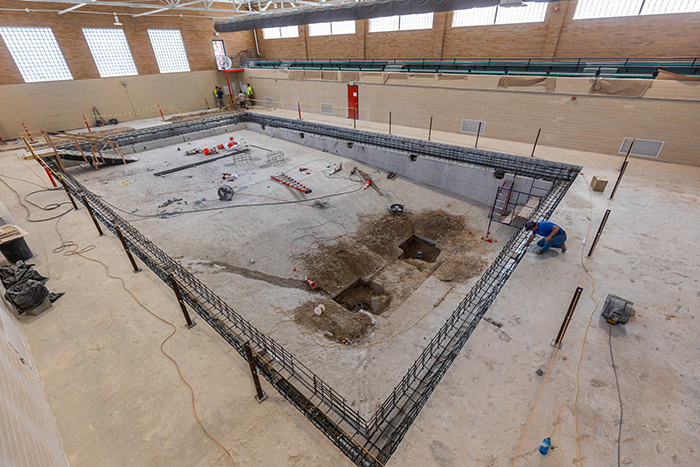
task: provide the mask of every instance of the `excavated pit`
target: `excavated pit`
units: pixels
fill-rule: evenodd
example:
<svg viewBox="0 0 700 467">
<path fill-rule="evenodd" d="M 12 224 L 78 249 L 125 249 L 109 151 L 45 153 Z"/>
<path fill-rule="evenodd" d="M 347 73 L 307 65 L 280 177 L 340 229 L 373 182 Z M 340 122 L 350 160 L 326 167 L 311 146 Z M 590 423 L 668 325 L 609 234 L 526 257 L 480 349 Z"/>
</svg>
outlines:
<svg viewBox="0 0 700 467">
<path fill-rule="evenodd" d="M 438 243 L 416 234 L 414 234 L 405 241 L 401 243 L 399 247 L 404 252 L 398 259 L 413 259 L 425 261 L 431 263 L 435 262 L 440 254 L 440 249 L 435 245 Z"/>
<path fill-rule="evenodd" d="M 377 283 L 360 276 L 339 293 L 335 295 L 332 299 L 347 310 L 357 312 L 361 310 L 365 310 L 377 315 L 381 314 L 387 307 L 391 299 L 385 292 L 384 287 Z"/>
</svg>

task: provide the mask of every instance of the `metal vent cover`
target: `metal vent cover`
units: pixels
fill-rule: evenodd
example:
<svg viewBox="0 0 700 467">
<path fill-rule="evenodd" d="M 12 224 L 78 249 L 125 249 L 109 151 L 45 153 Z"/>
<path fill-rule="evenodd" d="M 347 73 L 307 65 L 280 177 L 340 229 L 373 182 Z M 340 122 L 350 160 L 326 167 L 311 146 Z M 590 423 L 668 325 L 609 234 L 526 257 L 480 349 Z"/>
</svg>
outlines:
<svg viewBox="0 0 700 467">
<path fill-rule="evenodd" d="M 264 101 L 266 106 L 270 107 L 274 107 L 274 99 L 271 97 L 264 97 Z"/>
<path fill-rule="evenodd" d="M 323 102 L 320 106 L 321 113 L 327 114 L 331 114 L 332 115 L 334 113 L 332 104 L 323 104 Z"/>
<path fill-rule="evenodd" d="M 619 154 L 627 154 L 627 153 L 633 140 L 634 143 L 630 152 L 630 155 L 647 157 L 657 158 L 665 142 L 652 140 L 636 139 L 625 137 L 619 150 Z"/>
<path fill-rule="evenodd" d="M 464 119 L 463 118 L 461 126 L 461 132 L 469 133 L 473 134 L 477 134 L 477 132 L 484 135 L 485 121 L 480 121 Z"/>
</svg>

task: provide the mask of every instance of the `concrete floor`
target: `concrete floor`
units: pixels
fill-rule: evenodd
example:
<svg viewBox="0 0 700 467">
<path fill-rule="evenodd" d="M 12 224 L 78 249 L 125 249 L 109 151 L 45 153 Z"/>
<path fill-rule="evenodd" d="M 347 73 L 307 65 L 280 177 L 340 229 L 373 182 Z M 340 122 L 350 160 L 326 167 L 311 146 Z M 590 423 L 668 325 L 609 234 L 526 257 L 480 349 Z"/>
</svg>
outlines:
<svg viewBox="0 0 700 467">
<path fill-rule="evenodd" d="M 578 465 L 574 411 L 577 364 L 586 327 L 591 317 L 578 374 L 577 422 L 583 465 L 615 465 L 617 458 L 617 440 L 620 412 L 608 341 L 609 325 L 600 319 L 600 307 L 609 293 L 634 301 L 637 314 L 627 325 L 612 328 L 612 343 L 624 410 L 620 456 L 623 465 L 668 466 L 700 464 L 698 424 L 700 412 L 698 327 L 695 317 L 700 290 L 697 273 L 700 188 L 700 169 L 632 158 L 614 201 L 608 202 L 620 157 L 538 146 L 536 154 L 540 158 L 583 165 L 585 169 L 551 218 L 569 233 L 567 254 L 527 255 L 486 315 L 503 327 L 482 321 L 387 465 L 446 466 L 511 466 L 534 403 L 538 403 L 514 465 Z M 38 271 L 51 277 L 50 290 L 67 292 L 51 310 L 38 317 L 22 317 L 24 329 L 71 466 L 122 465 L 220 466 L 233 465 L 220 448 L 201 431 L 193 414 L 190 395 L 172 363 L 158 349 L 172 329 L 143 310 L 100 265 L 81 258 L 51 253 L 60 242 L 53 222 L 29 223 L 15 196 L 2 185 L 0 196 L 22 227 L 29 231 Z M 164 344 L 195 391 L 197 412 L 205 427 L 230 451 L 236 465 L 352 465 L 321 435 L 264 383 L 270 398 L 258 406 L 246 364 L 202 323 L 187 331 L 172 292 L 148 271 L 134 274 L 118 242 L 110 236 L 98 237 L 84 209 L 67 215 L 58 225 L 64 239 L 97 247 L 86 254 L 107 264 L 112 275 L 123 277 L 130 290 L 153 312 L 178 326 L 177 334 Z M 546 371 L 555 348 L 549 344 L 556 335 L 575 290 L 581 284 L 583 294 L 538 400 L 542 378 L 534 374 L 537 368 Z M 0 154 L 3 174 L 41 184 L 43 173 L 11 152 Z M 531 146 L 481 137 L 479 147 L 528 156 Z M 612 213 L 586 275 L 583 266 L 592 239 L 606 209 Z M 474 137 L 433 131 L 433 141 L 472 146 Z M 586 180 L 600 174 L 611 180 L 604 194 L 590 192 Z M 336 357 L 317 347 L 304 356 L 328 361 L 318 371 L 333 365 Z M 40 204 L 65 200 L 61 193 L 47 193 L 29 198 Z M 418 186 L 414 202 L 430 204 L 437 196 Z M 303 117 L 322 122 L 353 126 L 348 120 L 308 114 Z M 411 299 L 429 301 L 439 288 L 429 284 Z M 241 297 L 233 291 L 227 300 L 237 300 L 244 309 L 263 296 Z M 424 131 L 393 126 L 393 134 L 420 138 Z M 545 458 L 536 453 L 542 439 L 550 436 L 553 448 Z M 360 383 L 382 368 L 382 360 L 369 356 L 375 369 L 358 375 Z M 38 188 L 23 182 L 5 179 L 23 195 Z M 383 353 L 392 358 L 411 360 L 410 356 L 390 356 L 405 349 L 409 340 Z M 358 128 L 383 132 L 385 125 L 358 122 Z M 444 309 L 450 312 L 461 297 L 449 294 Z M 32 207 L 32 219 L 51 216 Z M 277 115 L 294 118 L 293 111 L 275 111 Z M 357 385 L 353 367 L 347 378 Z"/>
</svg>

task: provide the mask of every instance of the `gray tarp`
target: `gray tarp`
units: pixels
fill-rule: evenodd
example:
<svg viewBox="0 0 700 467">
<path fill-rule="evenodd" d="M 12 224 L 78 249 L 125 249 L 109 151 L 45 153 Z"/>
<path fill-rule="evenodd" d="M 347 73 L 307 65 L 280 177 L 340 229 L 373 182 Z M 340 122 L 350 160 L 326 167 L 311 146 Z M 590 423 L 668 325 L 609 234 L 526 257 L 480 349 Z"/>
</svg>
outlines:
<svg viewBox="0 0 700 467">
<path fill-rule="evenodd" d="M 228 20 L 217 21 L 214 27 L 217 32 L 232 32 L 275 27 L 279 27 L 336 21 L 360 20 L 388 16 L 448 11 L 491 6 L 500 4 L 500 0 L 365 0 L 367 1 L 335 4 L 323 4 L 319 6 L 297 9 L 284 9 L 267 13 L 253 14 L 249 16 Z M 549 2 L 557 0 L 523 0 L 527 2 Z"/>
</svg>

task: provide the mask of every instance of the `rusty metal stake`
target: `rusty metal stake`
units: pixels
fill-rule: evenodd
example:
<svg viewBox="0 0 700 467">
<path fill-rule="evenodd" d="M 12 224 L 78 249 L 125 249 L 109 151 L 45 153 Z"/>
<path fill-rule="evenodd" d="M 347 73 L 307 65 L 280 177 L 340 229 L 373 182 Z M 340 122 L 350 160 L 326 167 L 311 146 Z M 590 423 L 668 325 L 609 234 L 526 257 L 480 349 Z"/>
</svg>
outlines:
<svg viewBox="0 0 700 467">
<path fill-rule="evenodd" d="M 560 349 L 563 338 L 570 321 L 571 317 L 574 312 L 583 289 L 581 287 L 577 287 L 566 315 L 559 332 L 557 338 L 551 342 L 551 345 Z"/>
<path fill-rule="evenodd" d="M 186 327 L 189 329 L 193 327 L 196 323 L 192 321 L 190 317 L 183 299 L 177 282 L 172 275 L 168 273 L 168 278 L 172 288 L 173 288 L 175 294 L 187 323 Z"/>
<path fill-rule="evenodd" d="M 257 393 L 255 399 L 258 403 L 262 403 L 268 397 L 262 389 L 260 383 L 259 378 L 255 364 L 252 351 L 252 350 L 248 341 L 244 345 L 246 355 L 250 368 Z"/>
<path fill-rule="evenodd" d="M 79 209 L 74 199 L 71 195 L 69 190 L 62 178 L 57 177 L 59 181 L 62 185 L 65 191 L 67 196 L 71 202 L 75 210 Z"/>
<path fill-rule="evenodd" d="M 605 226 L 611 211 L 607 209 L 600 225 L 589 252 L 587 256 L 591 257 L 600 237 Z"/>
<path fill-rule="evenodd" d="M 122 244 L 135 272 L 140 272 L 140 270 L 137 265 L 133 257 L 131 252 L 127 246 L 125 239 L 120 229 L 115 225 L 114 224 L 114 228 Z"/>
<path fill-rule="evenodd" d="M 92 209 L 86 197 L 84 196 L 82 197 L 83 201 L 94 223 L 96 228 L 98 231 L 100 236 L 104 235 L 104 234 L 99 224 L 99 223 L 95 217 Z"/>
</svg>

